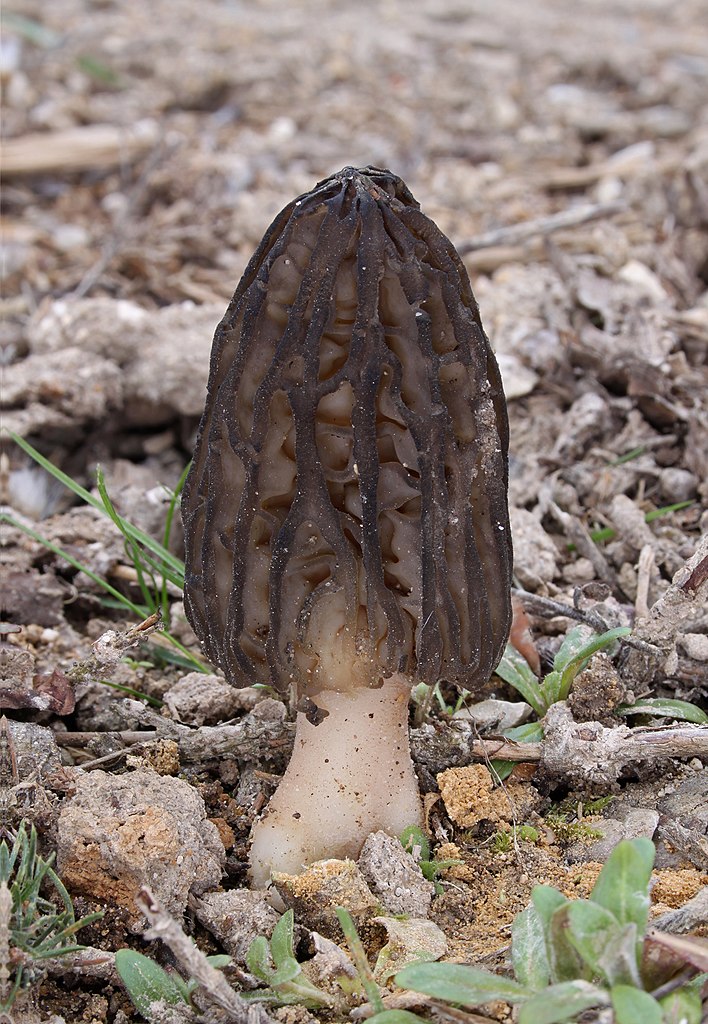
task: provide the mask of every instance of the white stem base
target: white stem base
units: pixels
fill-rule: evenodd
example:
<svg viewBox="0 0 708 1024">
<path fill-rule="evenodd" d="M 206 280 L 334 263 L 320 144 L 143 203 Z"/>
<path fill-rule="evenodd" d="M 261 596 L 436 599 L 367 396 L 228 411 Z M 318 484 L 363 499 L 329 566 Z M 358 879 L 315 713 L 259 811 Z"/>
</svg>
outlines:
<svg viewBox="0 0 708 1024">
<path fill-rule="evenodd" d="M 250 856 L 252 881 L 255 887 L 265 887 L 273 871 L 299 874 L 307 864 L 326 858 L 356 857 L 369 833 L 380 830 L 396 836 L 408 825 L 422 825 L 422 803 L 410 755 L 408 724 L 409 680 L 394 674 L 379 689 L 359 688 L 349 693 L 324 691 L 317 695 L 317 704 L 330 713 L 317 727 L 310 724 L 302 713 L 297 716 L 294 755 L 262 819 L 254 825 Z"/>
</svg>

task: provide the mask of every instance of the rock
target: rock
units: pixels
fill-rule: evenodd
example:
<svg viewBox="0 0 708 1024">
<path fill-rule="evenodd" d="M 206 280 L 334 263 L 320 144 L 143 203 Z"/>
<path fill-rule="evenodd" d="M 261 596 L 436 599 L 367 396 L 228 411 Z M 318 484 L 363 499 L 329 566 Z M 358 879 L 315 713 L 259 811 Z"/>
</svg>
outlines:
<svg viewBox="0 0 708 1024">
<path fill-rule="evenodd" d="M 699 834 L 708 835 L 708 766 L 695 775 L 679 783 L 671 794 L 664 797 L 658 805 L 659 812 L 671 820 L 676 821 L 688 828 L 695 829 Z"/>
<path fill-rule="evenodd" d="M 34 568 L 27 571 L 4 571 L 2 583 L 2 600 L 3 618 L 16 623 L 33 624 L 49 627 L 57 625 L 63 621 L 64 604 L 67 599 L 69 592 L 67 585 L 63 583 L 51 572 L 40 572 Z"/>
<path fill-rule="evenodd" d="M 407 914 L 417 918 L 427 918 L 434 893 L 434 885 L 425 879 L 420 868 L 411 854 L 405 851 L 399 840 L 380 830 L 370 835 L 366 841 L 357 862 L 360 869 L 372 892 L 379 897 L 384 906 L 394 914 Z"/>
<path fill-rule="evenodd" d="M 433 961 L 440 959 L 447 951 L 448 945 L 446 937 L 438 925 L 430 921 L 411 918 L 404 920 L 388 917 L 377 917 L 372 920 L 386 929 L 389 941 L 381 949 L 374 968 L 374 978 L 378 983 L 383 985 L 399 970 L 408 964 L 422 960 Z"/>
<path fill-rule="evenodd" d="M 32 722 L 8 721 L 8 729 L 12 740 L 18 779 L 22 782 L 33 778 L 42 780 L 60 769 L 62 765 L 61 754 L 56 744 L 53 731 L 49 728 L 32 723 Z"/>
<path fill-rule="evenodd" d="M 503 382 L 505 395 L 508 401 L 522 397 L 532 392 L 539 380 L 538 375 L 531 369 L 523 364 L 515 354 L 502 352 L 498 354 L 497 359 Z"/>
<path fill-rule="evenodd" d="M 662 470 L 659 475 L 659 485 L 662 496 L 669 502 L 679 502 L 693 499 L 696 494 L 699 481 L 695 474 L 687 470 L 677 467 L 669 467 Z"/>
<path fill-rule="evenodd" d="M 211 892 L 194 901 L 195 912 L 198 919 L 221 943 L 237 964 L 245 966 L 247 953 L 254 939 L 261 935 L 269 938 L 280 916 L 269 902 L 266 893 L 242 889 L 223 892 Z"/>
<path fill-rule="evenodd" d="M 514 570 L 521 583 L 526 587 L 535 591 L 542 585 L 547 584 L 553 580 L 557 572 L 558 551 L 555 544 L 542 527 L 539 517 L 534 513 L 522 508 L 510 507 L 510 519 L 514 551 Z"/>
<path fill-rule="evenodd" d="M 147 310 L 127 300 L 92 298 L 71 301 L 63 299 L 41 307 L 28 327 L 28 341 L 33 355 L 28 358 L 45 362 L 65 358 L 68 344 L 75 347 L 90 364 L 92 360 L 110 361 L 114 373 L 122 380 L 127 422 L 134 425 L 150 425 L 165 419 L 170 414 L 200 416 L 204 404 L 209 352 L 214 329 L 223 314 L 223 307 L 211 305 L 197 306 L 190 302 L 154 310 Z"/>
<path fill-rule="evenodd" d="M 591 828 L 601 833 L 602 837 L 589 844 L 574 843 L 567 850 L 568 862 L 591 861 L 604 863 L 617 844 L 624 839 L 646 838 L 653 839 L 660 816 L 655 810 L 648 808 L 629 808 L 624 820 L 605 818 L 588 822 Z"/>
<path fill-rule="evenodd" d="M 141 886 L 148 885 L 170 913 L 180 917 L 185 910 L 189 893 L 200 894 L 219 885 L 225 853 L 215 826 L 207 820 L 204 802 L 195 789 L 180 779 L 165 777 L 141 769 L 118 777 L 98 770 L 79 778 L 74 796 L 63 807 L 58 824 L 57 858 L 59 874 L 72 891 L 133 910 L 135 897 Z"/>
<path fill-rule="evenodd" d="M 339 979 L 343 977 L 357 980 L 358 976 L 356 968 L 342 948 L 334 942 L 316 932 L 312 932 L 311 937 L 315 950 L 315 956 L 303 964 L 303 971 L 312 982 L 318 987 L 334 994 L 341 993 Z"/>
<path fill-rule="evenodd" d="M 41 435 L 52 429 L 61 428 L 75 429 L 78 423 L 99 421 L 107 415 L 108 411 L 121 405 L 124 392 L 120 368 L 109 360 L 76 347 L 67 347 L 61 351 L 32 355 L 5 368 L 3 387 L 3 400 L 9 410 L 3 414 L 3 426 L 23 436 L 32 434 Z"/>
<path fill-rule="evenodd" d="M 513 702 L 496 699 L 487 699 L 460 709 L 452 715 L 452 721 L 473 721 L 481 732 L 492 731 L 501 733 L 526 721 L 530 715 L 532 710 L 529 704 L 522 701 Z"/>
<path fill-rule="evenodd" d="M 173 719 L 182 723 L 195 726 L 214 725 L 232 718 L 242 706 L 239 692 L 221 677 L 197 672 L 193 672 L 181 678 L 165 695 L 165 703 Z"/>
<path fill-rule="evenodd" d="M 340 905 L 348 910 L 358 928 L 367 923 L 380 907 L 379 901 L 369 889 L 361 871 L 353 861 L 329 859 L 316 862 L 308 867 L 303 873 L 295 876 L 277 872 L 273 874 L 273 886 L 286 907 L 293 909 L 299 922 L 331 939 L 341 939 L 342 932 L 334 909 Z"/>
<path fill-rule="evenodd" d="M 564 416 L 562 427 L 552 453 L 552 458 L 560 460 L 565 465 L 582 458 L 590 446 L 602 438 L 613 429 L 611 410 L 608 402 L 603 396 L 592 391 L 588 391 L 575 400 Z"/>
<path fill-rule="evenodd" d="M 679 648 L 690 658 L 694 660 L 704 662 L 708 661 L 708 635 L 699 633 L 686 633 L 679 636 L 678 643 Z"/>
</svg>

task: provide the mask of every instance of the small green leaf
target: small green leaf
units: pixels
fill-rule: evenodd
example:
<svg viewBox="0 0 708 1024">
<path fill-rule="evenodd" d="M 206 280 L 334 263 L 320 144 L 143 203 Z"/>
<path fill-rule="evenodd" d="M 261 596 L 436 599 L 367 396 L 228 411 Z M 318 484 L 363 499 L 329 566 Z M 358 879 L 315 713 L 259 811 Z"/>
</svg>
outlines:
<svg viewBox="0 0 708 1024">
<path fill-rule="evenodd" d="M 360 979 L 368 1000 L 375 1013 L 382 1012 L 384 1008 L 383 1000 L 378 986 L 375 980 L 362 943 L 351 915 L 345 907 L 336 907 L 335 911 L 341 928 L 343 932 Z"/>
<path fill-rule="evenodd" d="M 611 1000 L 615 1015 L 616 1024 L 662 1024 L 663 1015 L 661 1006 L 652 996 L 640 989 L 626 985 L 615 985 L 611 990 Z"/>
<path fill-rule="evenodd" d="M 616 932 L 610 935 L 598 962 L 598 968 L 600 972 L 610 985 L 628 985 L 636 987 L 642 987 L 642 980 L 639 968 L 642 946 L 641 940 L 638 941 L 636 923 L 629 922 Z"/>
<path fill-rule="evenodd" d="M 519 1024 L 562 1024 L 573 1019 L 583 1011 L 596 1006 L 605 1006 L 609 1004 L 609 996 L 607 992 L 585 981 L 575 980 L 551 986 L 524 1003 L 519 1012 Z"/>
<path fill-rule="evenodd" d="M 421 828 L 415 825 L 410 825 L 403 829 L 399 837 L 400 842 L 405 850 L 410 853 L 417 847 L 420 849 L 419 857 L 420 861 L 430 861 L 430 845 L 427 837 Z"/>
<path fill-rule="evenodd" d="M 620 932 L 621 926 L 612 913 L 599 905 L 581 899 L 571 901 L 567 907 L 568 939 L 588 966 L 592 968 L 593 974 L 598 974 L 598 964 L 608 942 Z"/>
<path fill-rule="evenodd" d="M 247 952 L 246 959 L 247 966 L 249 971 L 261 980 L 269 982 L 273 971 L 270 963 L 269 946 L 267 939 L 263 936 L 258 936 L 253 941 Z"/>
<path fill-rule="evenodd" d="M 544 736 L 543 723 L 539 721 L 531 721 L 508 729 L 503 732 L 504 737 L 520 743 L 541 742 Z"/>
<path fill-rule="evenodd" d="M 536 990 L 543 988 L 549 984 L 550 972 L 546 950 L 543 924 L 533 904 L 517 916 L 513 924 L 511 940 L 511 959 L 516 980 L 523 986 Z"/>
<path fill-rule="evenodd" d="M 572 903 L 569 901 L 554 912 L 551 918 L 547 942 L 548 955 L 551 977 L 556 984 L 580 979 L 590 981 L 593 972 L 570 940 L 570 918 L 569 913 Z"/>
<path fill-rule="evenodd" d="M 549 936 L 551 918 L 554 912 L 561 906 L 570 902 L 560 891 L 553 887 L 544 885 L 538 885 L 534 887 L 531 896 L 533 905 L 538 914 L 544 929 L 544 934 L 547 941 Z"/>
<path fill-rule="evenodd" d="M 623 840 L 614 849 L 602 869 L 589 899 L 610 911 L 622 925 L 633 921 L 636 925 L 639 938 L 643 937 L 647 923 L 649 907 L 649 887 L 655 852 L 654 846 L 650 839 L 641 838 L 633 840 Z"/>
<path fill-rule="evenodd" d="M 683 987 L 659 1000 L 663 1015 L 663 1024 L 701 1024 L 702 1002 L 700 988 L 693 988 Z"/>
<path fill-rule="evenodd" d="M 592 655 L 613 645 L 617 639 L 629 635 L 631 631 L 628 627 L 618 627 L 598 635 L 587 636 L 586 627 L 578 626 L 569 631 L 554 660 L 554 669 L 561 672 L 561 678 L 556 691 L 555 700 L 565 700 L 568 696 L 574 679 L 587 665 Z"/>
<path fill-rule="evenodd" d="M 277 969 L 270 975 L 269 982 L 272 987 L 277 989 L 278 987 L 296 979 L 301 973 L 301 968 L 299 963 L 294 958 L 286 957 L 278 962 Z"/>
<path fill-rule="evenodd" d="M 207 962 L 216 969 L 222 969 L 230 965 L 232 958 L 227 954 L 214 954 L 206 957 Z"/>
<path fill-rule="evenodd" d="M 295 959 L 293 940 L 294 928 L 294 911 L 290 909 L 280 917 L 273 930 L 270 942 L 271 955 L 277 968 L 283 961 Z M 276 984 L 272 980 L 270 984 Z"/>
<path fill-rule="evenodd" d="M 515 688 L 540 717 L 544 714 L 546 709 L 542 696 L 540 685 L 534 673 L 524 658 L 509 642 L 501 659 L 495 670 L 496 674 L 506 682 Z"/>
<path fill-rule="evenodd" d="M 650 698 L 636 701 L 630 705 L 624 704 L 617 707 L 617 713 L 624 716 L 643 714 L 659 717 L 667 717 L 699 724 L 708 724 L 708 716 L 702 709 L 691 703 L 681 700 L 658 698 Z"/>
<path fill-rule="evenodd" d="M 491 1000 L 499 999 L 513 1004 L 521 1002 L 533 994 L 532 990 L 514 981 L 473 966 L 448 963 L 421 963 L 407 966 L 396 974 L 395 982 L 399 987 L 419 992 L 446 1001 L 469 1007 L 474 1007 Z"/>
<path fill-rule="evenodd" d="M 150 1020 L 150 1008 L 153 1003 L 163 1001 L 168 1004 L 174 1005 L 184 1001 L 182 989 L 176 982 L 174 977 L 170 975 L 161 967 L 148 957 L 131 949 L 121 949 L 116 952 L 115 959 L 116 969 L 136 1008 L 143 1017 Z M 183 988 L 185 983 L 180 979 Z"/>
</svg>

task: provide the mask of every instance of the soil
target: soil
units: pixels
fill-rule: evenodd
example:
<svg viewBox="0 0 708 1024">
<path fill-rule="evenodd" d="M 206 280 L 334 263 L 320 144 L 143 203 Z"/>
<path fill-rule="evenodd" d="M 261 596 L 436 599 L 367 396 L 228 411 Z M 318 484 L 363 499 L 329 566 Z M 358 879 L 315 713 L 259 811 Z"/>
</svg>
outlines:
<svg viewBox="0 0 708 1024">
<path fill-rule="evenodd" d="M 579 621 L 600 630 L 629 624 L 634 642 L 595 657 L 568 702 L 576 723 L 665 727 L 667 718 L 620 718 L 618 706 L 659 696 L 708 707 L 708 628 L 705 535 L 708 530 L 708 47 L 703 0 L 589 0 L 585 3 L 439 0 L 353 4 L 330 0 L 232 2 L 13 0 L 2 43 L 4 173 L 3 423 L 95 496 L 98 463 L 118 512 L 153 537 L 162 538 L 171 494 L 191 453 L 204 396 L 211 336 L 265 227 L 288 200 L 344 165 L 389 167 L 404 178 L 424 210 L 460 249 L 504 376 L 511 426 L 510 487 L 520 643 L 547 673 L 565 633 Z M 156 632 L 134 633 L 139 617 L 107 598 L 102 579 L 138 606 L 143 600 L 134 563 L 111 519 L 88 507 L 4 437 L 0 473 L 7 521 L 2 525 L 2 703 L 10 723 L 0 727 L 3 835 L 35 825 L 43 856 L 56 853 L 77 913 L 106 912 L 79 935 L 97 961 L 36 972 L 12 1012 L 18 1021 L 126 1023 L 140 1019 L 103 954 L 130 945 L 170 965 L 170 953 L 141 937 L 146 925 L 133 900 L 140 884 L 150 884 L 205 952 L 220 952 L 227 939 L 205 914 L 209 893 L 245 887 L 248 833 L 286 764 L 292 733 L 285 708 L 265 692 L 229 689 L 219 675 L 198 675 Z M 518 764 L 503 788 L 494 788 L 481 756 L 460 759 L 449 712 L 459 695 L 444 683 L 431 712 L 438 762 L 416 758 L 434 859 L 456 862 L 440 870 L 429 914 L 448 942 L 445 958 L 504 968 L 511 923 L 538 883 L 555 885 L 569 896 L 587 896 L 612 846 L 622 837 L 649 836 L 657 844 L 653 915 L 686 905 L 708 883 L 707 745 L 668 751 L 605 775 L 562 770 L 541 759 Z M 174 586 L 167 584 L 168 627 L 193 659 L 200 655 Z M 373 958 L 386 940 L 370 891 L 357 922 Z M 309 931 L 325 919 L 320 905 L 313 920 L 297 917 L 299 950 L 311 954 Z M 518 703 L 519 695 L 495 676 L 485 696 Z M 181 528 L 176 520 L 169 544 L 181 556 Z M 476 738 L 495 735 L 494 724 L 474 728 Z"/>
</svg>

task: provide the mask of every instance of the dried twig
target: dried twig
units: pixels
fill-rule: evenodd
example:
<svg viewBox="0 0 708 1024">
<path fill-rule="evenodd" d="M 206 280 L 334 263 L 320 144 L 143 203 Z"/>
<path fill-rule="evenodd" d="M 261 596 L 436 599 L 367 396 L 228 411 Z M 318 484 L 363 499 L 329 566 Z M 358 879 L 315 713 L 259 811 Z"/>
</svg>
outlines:
<svg viewBox="0 0 708 1024">
<path fill-rule="evenodd" d="M 560 702 L 551 706 L 544 719 L 544 739 L 542 760 L 545 770 L 574 782 L 608 784 L 615 782 L 625 767 L 639 762 L 650 763 L 670 757 L 696 757 L 708 759 L 708 727 L 701 726 L 631 729 L 624 724 L 607 728 L 597 722 L 575 722 L 566 703 Z"/>
<path fill-rule="evenodd" d="M 656 642 L 668 646 L 672 644 L 680 630 L 681 625 L 708 597 L 708 533 L 701 540 L 695 553 L 674 576 L 672 583 L 652 607 L 648 616 L 637 622 L 636 631 L 640 637 L 651 638 Z"/>
<path fill-rule="evenodd" d="M 627 209 L 626 204 L 619 202 L 602 204 L 591 204 L 570 208 L 545 217 L 497 229 L 474 237 L 457 245 L 458 252 L 462 255 L 469 252 L 499 245 L 513 245 L 535 236 L 546 235 L 565 228 L 581 225 L 590 221 L 611 216 Z"/>
<path fill-rule="evenodd" d="M 91 124 L 63 130 L 30 134 L 5 140 L 3 146 L 3 164 L 5 175 L 16 176 L 59 171 L 79 171 L 87 169 L 104 169 L 134 160 L 156 143 L 159 129 L 157 123 L 150 121 L 140 121 L 136 125 L 123 127 L 110 124 Z"/>
<path fill-rule="evenodd" d="M 59 976 L 71 973 L 108 981 L 115 981 L 115 953 L 90 947 L 85 947 L 74 953 L 42 960 L 42 968 L 50 975 Z"/>
<path fill-rule="evenodd" d="M 146 727 L 145 731 L 133 730 L 112 733 L 90 732 L 64 732 L 55 734 L 58 745 L 65 747 L 84 747 L 102 737 L 110 737 L 127 745 L 132 745 L 162 739 L 172 739 L 178 744 L 181 763 L 201 763 L 229 757 L 253 763 L 287 755 L 293 745 L 294 725 L 288 721 L 285 706 L 279 701 L 266 697 L 252 711 L 234 724 L 193 728 L 163 717 L 137 701 L 127 699 L 116 706 L 123 708 L 130 719 L 137 720 Z"/>
<path fill-rule="evenodd" d="M 672 757 L 708 757 L 708 728 L 697 726 L 631 729 L 622 723 L 609 729 L 596 722 L 575 722 L 566 703 L 561 701 L 550 708 L 544 720 L 544 742 L 523 744 L 501 739 L 478 740 L 473 738 L 473 724 L 460 721 L 450 725 L 434 726 L 428 724 L 412 732 L 411 743 L 414 760 L 435 774 L 452 766 L 462 766 L 477 760 L 496 758 L 518 762 L 540 762 L 542 767 L 553 774 L 574 780 L 607 784 L 614 782 L 626 766 L 639 762 L 649 763 Z"/>
<path fill-rule="evenodd" d="M 601 633 L 620 624 L 616 621 L 610 622 L 605 620 L 594 608 L 582 609 L 571 606 L 566 603 L 518 589 L 512 589 L 512 595 L 519 598 L 525 610 L 539 617 L 544 618 L 564 617 L 587 625 L 596 631 Z M 631 635 L 622 638 L 622 644 L 640 651 L 646 654 L 653 655 L 660 653 L 660 649 Z"/>
<path fill-rule="evenodd" d="M 181 927 L 165 910 L 149 888 L 142 887 L 136 898 L 136 904 L 151 925 L 145 934 L 147 938 L 160 940 L 168 946 L 187 976 L 196 980 L 209 1000 L 227 1011 L 235 1024 L 275 1024 L 262 1005 L 248 1003 L 231 987 L 222 973 L 210 965 L 206 957 Z"/>
<path fill-rule="evenodd" d="M 554 501 L 550 500 L 547 503 L 547 510 L 564 530 L 567 537 L 575 546 L 580 554 L 589 559 L 592 564 L 597 578 L 606 581 L 612 581 L 614 577 L 607 560 L 595 543 L 586 527 L 574 516 L 564 511 Z"/>
<path fill-rule="evenodd" d="M 693 726 L 631 729 L 622 723 L 608 729 L 596 722 L 575 723 L 566 704 L 553 704 L 545 717 L 545 743 L 517 743 L 504 737 L 480 739 L 475 737 L 475 723 L 461 720 L 450 723 L 427 723 L 411 732 L 411 747 L 414 760 L 435 774 L 452 766 L 462 766 L 478 760 L 502 759 L 517 762 L 539 762 L 555 774 L 594 779 L 597 783 L 615 781 L 624 767 L 636 762 L 652 762 L 671 757 L 708 757 L 708 727 Z M 284 705 L 267 698 L 237 724 L 193 729 L 165 719 L 134 701 L 125 701 L 126 708 L 152 728 L 144 732 L 134 730 L 110 734 L 128 745 L 163 738 L 173 739 L 178 743 L 181 763 L 197 763 L 226 757 L 256 763 L 288 754 L 293 741 L 293 724 L 287 720 Z M 55 735 L 59 746 L 83 746 L 105 734 L 64 732 Z"/>
<path fill-rule="evenodd" d="M 708 533 L 701 540 L 695 553 L 674 576 L 671 584 L 660 598 L 654 604 L 647 615 L 638 620 L 635 627 L 635 634 L 638 639 L 650 640 L 662 648 L 664 661 L 663 669 L 668 674 L 672 674 L 678 664 L 678 655 L 676 649 L 676 640 L 685 621 L 708 601 Z"/>
<path fill-rule="evenodd" d="M 160 613 L 155 613 L 124 632 L 109 630 L 101 635 L 92 645 L 92 654 L 87 658 L 73 665 L 66 674 L 74 684 L 96 677 L 107 667 L 117 664 L 122 658 L 126 651 L 136 646 L 159 628 L 161 623 Z"/>
</svg>

